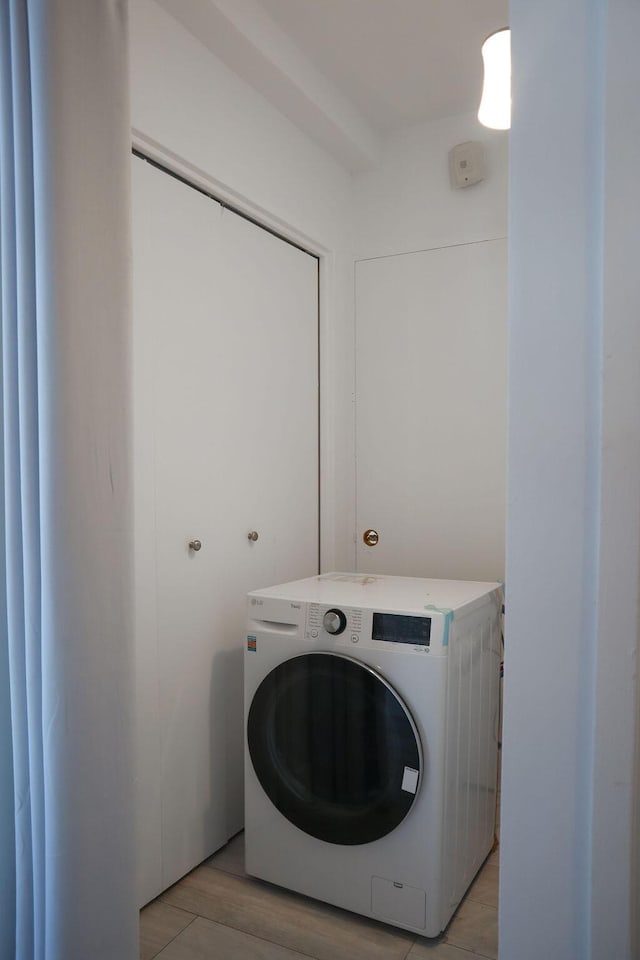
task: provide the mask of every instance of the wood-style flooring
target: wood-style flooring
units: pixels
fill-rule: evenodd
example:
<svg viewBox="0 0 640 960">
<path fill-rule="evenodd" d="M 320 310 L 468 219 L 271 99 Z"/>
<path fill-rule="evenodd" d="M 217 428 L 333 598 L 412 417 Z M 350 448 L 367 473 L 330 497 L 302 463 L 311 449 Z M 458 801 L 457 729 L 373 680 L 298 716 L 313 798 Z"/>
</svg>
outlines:
<svg viewBox="0 0 640 960">
<path fill-rule="evenodd" d="M 493 960 L 498 957 L 498 850 L 489 857 L 442 937 L 437 940 L 429 940 L 381 923 L 330 906 L 248 877 L 244 871 L 243 834 L 239 834 L 226 846 L 141 911 L 141 960 L 310 960 L 470 960 L 481 957 Z"/>
</svg>

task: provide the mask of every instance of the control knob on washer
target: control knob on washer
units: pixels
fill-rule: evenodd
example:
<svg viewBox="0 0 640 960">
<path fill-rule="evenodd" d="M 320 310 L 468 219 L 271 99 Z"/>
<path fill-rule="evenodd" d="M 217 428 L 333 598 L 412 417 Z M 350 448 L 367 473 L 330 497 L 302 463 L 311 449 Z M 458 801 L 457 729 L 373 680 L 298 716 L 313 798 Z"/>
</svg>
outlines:
<svg viewBox="0 0 640 960">
<path fill-rule="evenodd" d="M 347 619 L 344 613 L 336 608 L 333 608 L 326 611 L 323 617 L 323 626 L 327 633 L 334 635 L 339 635 L 345 630 L 347 623 Z"/>
</svg>

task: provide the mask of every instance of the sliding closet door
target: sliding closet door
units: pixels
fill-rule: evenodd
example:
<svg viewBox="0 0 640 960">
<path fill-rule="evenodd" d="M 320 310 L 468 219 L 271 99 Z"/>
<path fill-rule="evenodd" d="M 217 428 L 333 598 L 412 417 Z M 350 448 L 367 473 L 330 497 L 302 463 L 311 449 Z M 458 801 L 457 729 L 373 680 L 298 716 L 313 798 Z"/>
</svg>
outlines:
<svg viewBox="0 0 640 960">
<path fill-rule="evenodd" d="M 136 588 L 139 712 L 138 740 L 141 868 L 140 903 L 148 901 L 220 846 L 242 826 L 243 793 L 242 657 L 246 591 L 270 584 L 313 574 L 318 568 L 318 341 L 317 260 L 139 159 L 134 159 L 134 290 L 136 433 Z"/>
</svg>

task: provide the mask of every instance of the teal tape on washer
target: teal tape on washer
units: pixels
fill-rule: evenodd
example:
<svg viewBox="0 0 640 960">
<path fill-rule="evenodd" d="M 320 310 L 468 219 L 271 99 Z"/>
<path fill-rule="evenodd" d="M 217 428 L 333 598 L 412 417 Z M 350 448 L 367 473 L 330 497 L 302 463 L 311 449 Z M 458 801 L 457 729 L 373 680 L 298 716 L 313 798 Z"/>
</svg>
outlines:
<svg viewBox="0 0 640 960">
<path fill-rule="evenodd" d="M 453 621 L 454 617 L 453 611 L 449 610 L 445 614 L 445 619 L 443 633 L 443 646 L 448 646 L 449 638 L 449 633 L 450 625 Z"/>
<path fill-rule="evenodd" d="M 454 618 L 454 614 L 453 610 L 446 608 L 439 608 L 434 605 L 426 605 L 425 610 L 432 611 L 444 616 L 443 639 L 443 646 L 448 646 L 450 626 Z"/>
</svg>

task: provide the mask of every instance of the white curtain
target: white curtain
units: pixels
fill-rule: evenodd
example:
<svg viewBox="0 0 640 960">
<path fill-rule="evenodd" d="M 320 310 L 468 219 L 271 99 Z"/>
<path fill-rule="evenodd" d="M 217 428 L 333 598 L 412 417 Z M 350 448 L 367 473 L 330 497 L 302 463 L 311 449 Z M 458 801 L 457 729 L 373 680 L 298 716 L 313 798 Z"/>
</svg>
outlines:
<svg viewBox="0 0 640 960">
<path fill-rule="evenodd" d="M 134 893 L 131 684 L 129 343 L 130 333 L 128 222 L 129 134 L 126 45 L 126 3 L 113 0 L 0 0 L 0 240 L 2 416 L 0 420 L 1 491 L 0 528 L 0 955 L 3 960 L 133 960 L 137 955 L 137 922 Z"/>
</svg>

